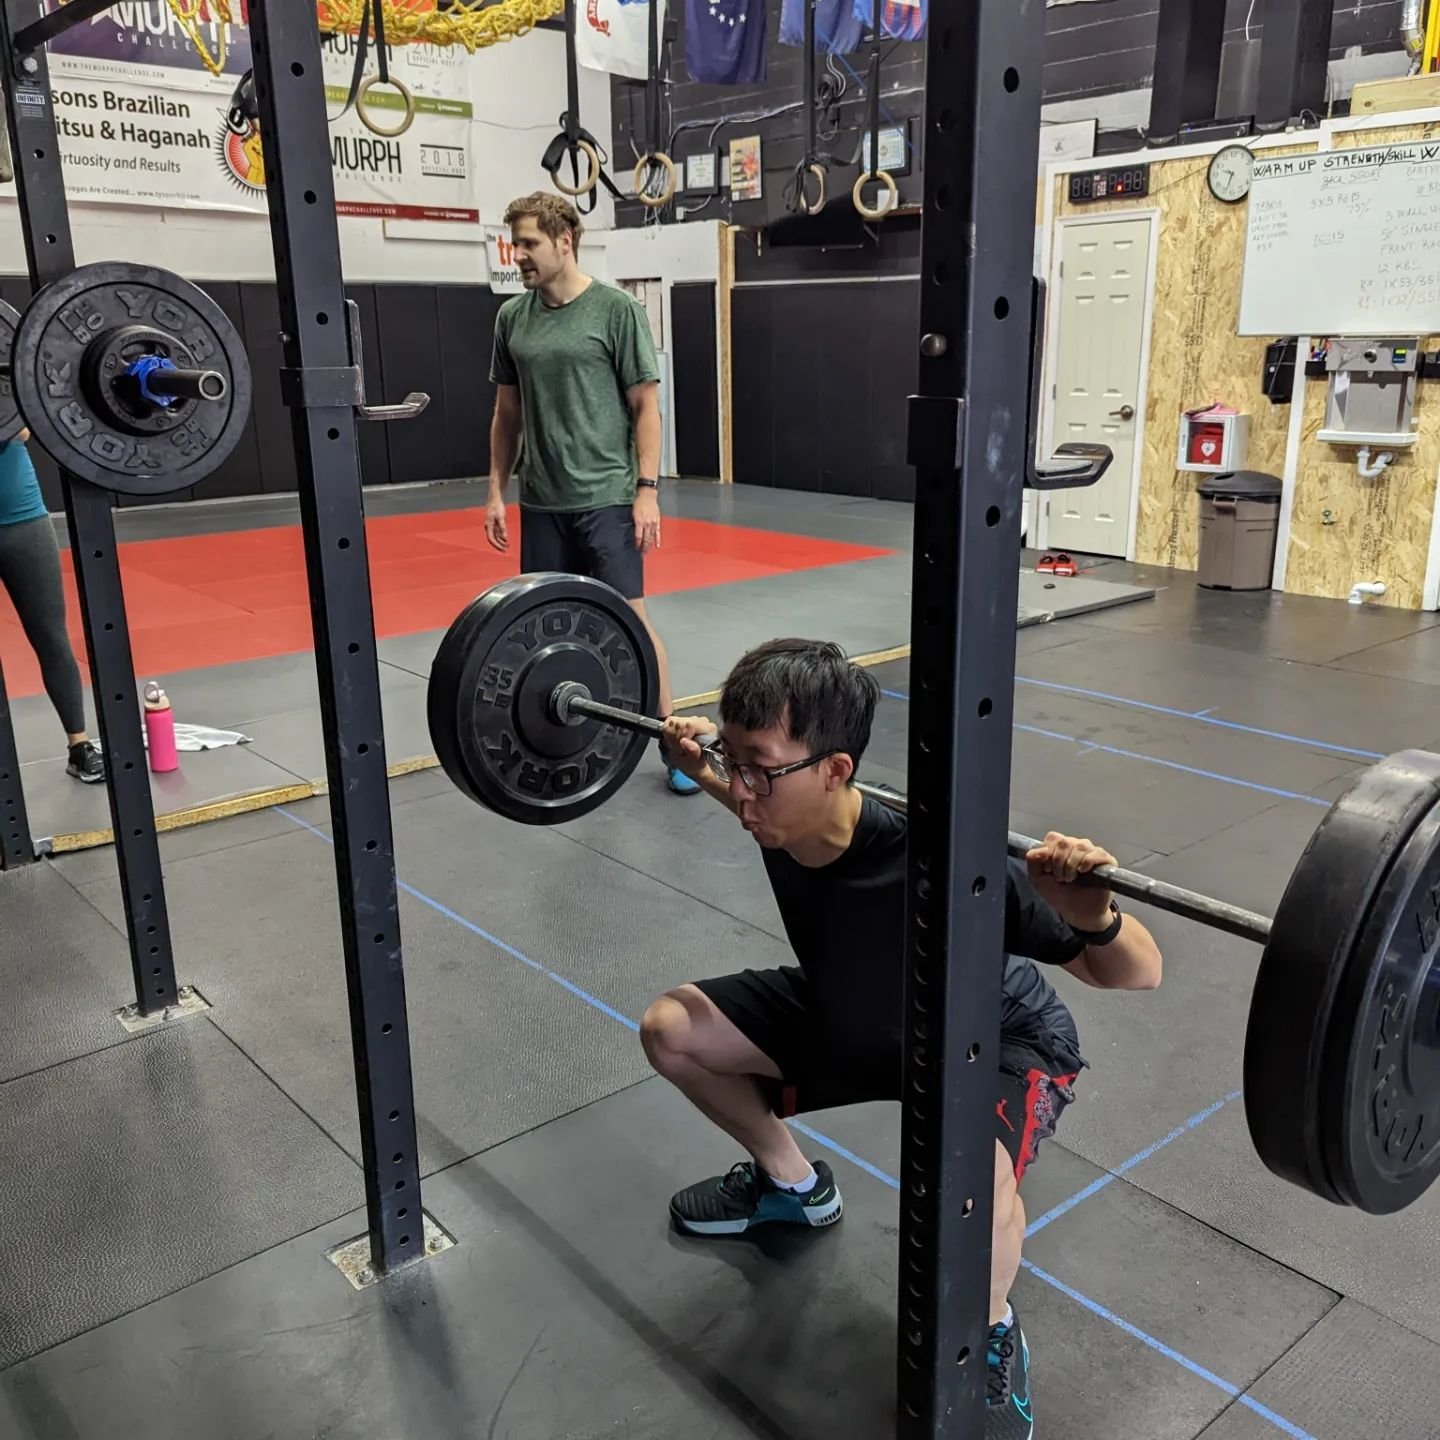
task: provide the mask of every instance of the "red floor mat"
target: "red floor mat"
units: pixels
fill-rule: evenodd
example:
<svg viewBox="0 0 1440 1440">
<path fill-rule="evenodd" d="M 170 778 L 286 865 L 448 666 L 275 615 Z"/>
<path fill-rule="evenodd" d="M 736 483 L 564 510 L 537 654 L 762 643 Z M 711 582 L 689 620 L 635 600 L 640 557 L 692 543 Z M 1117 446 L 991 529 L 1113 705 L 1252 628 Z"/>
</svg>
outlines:
<svg viewBox="0 0 1440 1440">
<path fill-rule="evenodd" d="M 294 526 L 122 544 L 120 552 L 136 668 L 140 675 L 170 676 L 186 670 L 309 650 L 313 641 L 300 531 Z M 465 509 L 372 519 L 367 523 L 377 633 L 383 637 L 446 627 L 470 597 L 518 570 L 518 513 L 511 511 L 512 554 L 499 556 L 485 541 L 482 510 Z M 674 517 L 665 521 L 663 547 L 647 559 L 647 591 L 654 594 L 711 586 L 880 556 L 889 552 L 872 547 Z M 0 588 L 0 657 L 11 696 L 41 693 L 40 673 L 7 595 Z M 71 634 L 83 667 L 84 643 L 69 554 L 62 554 Z"/>
</svg>

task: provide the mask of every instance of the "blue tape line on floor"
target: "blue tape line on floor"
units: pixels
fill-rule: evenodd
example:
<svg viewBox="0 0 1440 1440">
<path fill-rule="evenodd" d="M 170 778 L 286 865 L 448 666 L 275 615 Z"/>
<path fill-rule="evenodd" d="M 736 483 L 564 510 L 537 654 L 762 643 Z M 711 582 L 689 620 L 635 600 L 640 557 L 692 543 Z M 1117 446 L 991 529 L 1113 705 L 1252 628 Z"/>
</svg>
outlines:
<svg viewBox="0 0 1440 1440">
<path fill-rule="evenodd" d="M 1106 1187 L 1145 1160 L 1205 1122 L 1226 1105 L 1240 1098 L 1241 1092 L 1236 1091 L 1191 1117 L 1160 1140 L 1129 1158 L 1029 1224 L 1026 1230 L 1026 1238 L 1031 1237 L 1093 1195 Z"/>
<path fill-rule="evenodd" d="M 1243 1394 L 1238 1389 L 1091 1299 L 1022 1259 L 1022 1265 L 1048 1284 L 1094 1313 L 1263 1416 L 1296 1440 L 1316 1440 L 1301 1429 Z M 634 1032 L 639 1032 L 639 1024 L 561 975 L 549 969 L 414 886 L 397 879 L 398 889 L 553 981 L 598 1011 Z M 801 1122 L 791 1120 L 792 1127 L 896 1191 L 900 1188 L 899 1180 L 831 1138 Z M 1120 1171 L 1136 1164 L 1218 1111 L 1232 1096 L 1187 1121 L 1178 1130 L 1125 1162 Z M 333 846 L 333 837 L 280 805 L 275 811 L 308 833 Z M 1103 1186 L 1095 1184 L 1076 1195 L 1068 1208 Z"/>
<path fill-rule="evenodd" d="M 1346 755 L 1369 761 L 1384 759 L 1383 753 L 1311 738 L 1219 718 L 1214 715 L 1215 707 L 1190 712 L 1145 701 L 1074 686 L 1016 675 L 1016 683 L 1099 700 L 1197 722 L 1295 745 Z"/>
<path fill-rule="evenodd" d="M 1239 1388 L 1165 1344 L 1022 1257 L 1021 1267 L 1067 1296 L 1098 1317 L 1104 1319 L 1197 1377 L 1216 1387 L 1296 1440 L 1317 1440 L 1311 1434 L 1242 1392 Z"/>
<path fill-rule="evenodd" d="M 1277 797 L 1331 809 L 1330 802 L 1320 797 L 1270 786 L 1223 773 L 1209 770 L 1101 743 L 1082 740 L 1078 737 L 1015 721 L 1013 727 L 1017 731 L 1080 746 L 1085 753 L 1098 752 L 1153 765 Z M 890 698 L 908 702 L 909 696 L 901 692 L 884 690 L 882 694 Z"/>
</svg>

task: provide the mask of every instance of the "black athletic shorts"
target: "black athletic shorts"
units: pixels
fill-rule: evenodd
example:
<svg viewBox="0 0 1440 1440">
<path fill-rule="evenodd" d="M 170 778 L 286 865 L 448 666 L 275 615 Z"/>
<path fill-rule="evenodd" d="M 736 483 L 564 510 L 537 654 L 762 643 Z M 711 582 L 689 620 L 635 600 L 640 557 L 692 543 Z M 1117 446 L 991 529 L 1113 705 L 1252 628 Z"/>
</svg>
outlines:
<svg viewBox="0 0 1440 1440">
<path fill-rule="evenodd" d="M 522 572 L 554 571 L 587 576 L 606 582 L 628 600 L 637 600 L 644 596 L 644 559 L 635 544 L 633 511 L 629 504 L 575 512 L 557 512 L 522 508 L 520 523 Z"/>
<path fill-rule="evenodd" d="M 781 1081 L 762 1079 L 775 1113 L 783 1117 L 864 1102 L 900 1099 L 902 1062 L 899 1044 L 862 1050 L 849 1044 L 829 1048 L 809 1002 L 809 983 L 798 967 L 760 971 L 751 970 L 694 983 L 781 1072 Z M 1019 1181 L 1035 1158 L 1039 1142 L 1052 1136 L 1063 1109 L 1073 1100 L 1078 1064 L 1061 1063 L 1034 1043 L 1011 1036 L 1002 1036 L 997 1103 L 997 1136 L 1011 1156 Z"/>
</svg>

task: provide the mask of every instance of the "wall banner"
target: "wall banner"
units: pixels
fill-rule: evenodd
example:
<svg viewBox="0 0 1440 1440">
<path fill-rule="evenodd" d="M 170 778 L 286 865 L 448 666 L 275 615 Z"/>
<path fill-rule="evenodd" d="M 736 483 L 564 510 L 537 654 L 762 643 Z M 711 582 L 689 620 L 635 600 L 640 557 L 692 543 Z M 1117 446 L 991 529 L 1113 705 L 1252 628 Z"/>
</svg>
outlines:
<svg viewBox="0 0 1440 1440">
<path fill-rule="evenodd" d="M 495 294 L 514 294 L 523 293 L 525 289 L 517 263 L 508 227 L 486 226 L 485 230 L 490 289 Z"/>
<path fill-rule="evenodd" d="M 69 198 L 73 201 L 264 213 L 264 149 L 255 123 L 229 110 L 232 93 L 251 61 L 246 27 L 203 25 L 200 36 L 213 56 L 224 54 L 224 73 L 211 76 L 164 0 L 133 1 L 113 6 L 51 44 L 51 91 Z M 327 35 L 322 46 L 330 124 L 329 140 L 339 215 L 479 224 L 468 58 L 462 47 L 391 46 L 391 69 L 415 94 L 416 118 L 405 136 L 375 137 L 345 105 L 354 63 L 355 38 Z M 399 117 L 399 95 L 377 86 L 367 98 L 384 125 Z"/>
</svg>

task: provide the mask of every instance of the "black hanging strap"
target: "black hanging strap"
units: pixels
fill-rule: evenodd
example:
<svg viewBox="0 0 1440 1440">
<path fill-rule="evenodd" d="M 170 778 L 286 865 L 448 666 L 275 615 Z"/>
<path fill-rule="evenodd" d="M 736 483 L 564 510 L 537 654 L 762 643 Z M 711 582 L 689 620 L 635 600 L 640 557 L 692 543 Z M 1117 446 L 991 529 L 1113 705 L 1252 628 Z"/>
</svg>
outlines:
<svg viewBox="0 0 1440 1440">
<path fill-rule="evenodd" d="M 611 180 L 604 167 L 606 153 L 594 136 L 579 123 L 578 65 L 575 35 L 576 16 L 575 0 L 566 0 L 565 17 L 567 108 L 560 118 L 561 131 L 547 147 L 541 159 L 542 168 L 554 177 L 562 160 L 568 153 L 575 187 L 580 184 L 581 153 L 578 142 L 583 141 L 594 149 L 597 157 L 598 184 L 603 184 L 615 200 L 621 200 L 625 198 Z M 583 214 L 591 213 L 598 202 L 597 187 L 592 187 L 586 194 L 571 197 L 578 211 Z"/>
<path fill-rule="evenodd" d="M 645 128 L 644 141 L 646 153 L 653 155 L 664 148 L 660 131 L 661 119 L 661 86 L 658 0 L 649 0 L 648 62 L 645 98 Z"/>
<path fill-rule="evenodd" d="M 870 162 L 867 173 L 872 176 L 880 171 L 880 92 L 882 25 L 882 0 L 874 0 L 872 15 L 873 44 L 868 72 L 870 148 Z"/>
<path fill-rule="evenodd" d="M 331 120 L 332 124 L 355 107 L 364 78 L 372 23 L 375 34 L 378 79 L 383 84 L 389 84 L 388 48 L 385 37 L 384 0 L 364 0 L 357 38 L 355 57 L 345 105 L 340 113 Z"/>
</svg>

